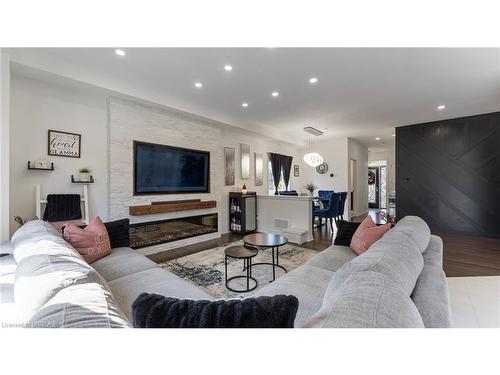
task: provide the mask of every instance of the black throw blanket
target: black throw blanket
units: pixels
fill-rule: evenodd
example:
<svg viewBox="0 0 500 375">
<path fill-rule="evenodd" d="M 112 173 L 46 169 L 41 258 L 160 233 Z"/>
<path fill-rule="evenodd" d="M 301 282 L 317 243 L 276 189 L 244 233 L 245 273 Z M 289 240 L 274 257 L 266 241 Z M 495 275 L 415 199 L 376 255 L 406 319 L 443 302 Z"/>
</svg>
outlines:
<svg viewBox="0 0 500 375">
<path fill-rule="evenodd" d="M 142 293 L 134 302 L 132 306 L 133 322 L 135 328 L 293 328 L 298 306 L 298 299 L 294 296 L 277 295 L 272 297 L 265 296 L 254 298 L 210 301 L 204 300 L 182 300 L 154 294 Z"/>
<path fill-rule="evenodd" d="M 81 199 L 79 194 L 48 194 L 47 197 L 47 205 L 43 217 L 43 221 L 56 221 L 73 220 L 77 220 L 82 218 L 81 207 Z"/>
</svg>

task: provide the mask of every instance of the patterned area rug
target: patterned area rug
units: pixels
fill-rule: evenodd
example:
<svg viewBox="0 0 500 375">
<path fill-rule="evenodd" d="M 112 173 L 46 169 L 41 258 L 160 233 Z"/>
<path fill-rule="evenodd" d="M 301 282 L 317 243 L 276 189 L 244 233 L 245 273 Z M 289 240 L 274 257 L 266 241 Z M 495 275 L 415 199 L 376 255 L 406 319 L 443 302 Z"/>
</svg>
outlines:
<svg viewBox="0 0 500 375">
<path fill-rule="evenodd" d="M 259 289 L 268 284 L 272 279 L 272 265 L 258 265 L 252 268 L 252 275 L 258 282 L 257 288 L 250 292 L 246 293 L 234 293 L 228 290 L 225 286 L 224 261 L 224 249 L 230 246 L 239 245 L 243 245 L 243 241 L 236 241 L 223 246 L 204 251 L 159 264 L 159 266 L 171 272 L 203 289 L 209 294 L 217 298 L 226 298 L 245 297 L 254 293 Z M 318 253 L 318 251 L 299 247 L 299 246 L 288 244 L 279 248 L 279 264 L 285 267 L 289 272 L 303 264 Z M 246 275 L 246 271 L 243 271 L 243 260 L 228 258 L 228 269 L 229 277 L 240 275 Z M 271 249 L 267 249 L 259 252 L 252 260 L 253 263 L 262 262 L 271 262 Z M 230 281 L 229 285 L 235 289 L 243 289 L 247 286 L 245 279 L 237 279 Z M 276 267 L 276 280 L 285 273 L 282 269 Z"/>
</svg>

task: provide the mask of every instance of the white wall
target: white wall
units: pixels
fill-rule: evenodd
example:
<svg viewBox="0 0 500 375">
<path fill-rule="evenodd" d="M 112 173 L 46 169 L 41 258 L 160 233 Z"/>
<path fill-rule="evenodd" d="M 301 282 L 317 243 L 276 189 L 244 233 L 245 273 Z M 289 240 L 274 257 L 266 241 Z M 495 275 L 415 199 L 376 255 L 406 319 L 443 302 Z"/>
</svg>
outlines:
<svg viewBox="0 0 500 375">
<path fill-rule="evenodd" d="M 228 232 L 228 192 L 239 191 L 244 183 L 249 191 L 255 191 L 260 195 L 268 193 L 267 173 L 268 175 L 267 152 L 274 152 L 294 156 L 293 163 L 303 168 L 300 152 L 298 147 L 238 129 L 234 129 L 171 111 L 162 107 L 118 98 L 109 98 L 110 168 L 110 219 L 116 219 L 128 216 L 128 205 L 148 204 L 152 201 L 171 200 L 191 198 L 206 200 L 217 200 L 217 208 L 192 212 L 191 214 L 214 212 L 219 213 L 219 233 L 185 240 L 184 245 L 213 237 Z M 132 140 L 136 140 L 211 151 L 211 174 L 210 178 L 211 190 L 209 194 L 183 194 L 144 196 L 133 196 L 132 185 Z M 235 147 L 235 186 L 224 186 L 224 174 L 223 151 L 224 147 Z M 250 179 L 241 180 L 240 152 L 240 143 L 250 144 Z M 260 186 L 255 186 L 254 159 L 255 152 L 264 154 L 264 183 Z M 185 212 L 138 217 L 130 216 L 131 222 L 157 220 L 185 216 Z M 181 243 L 166 243 L 147 251 L 164 251 Z M 292 171 L 291 186 L 300 188 L 302 186 L 300 177 L 293 177 Z"/>
<path fill-rule="evenodd" d="M 81 186 L 70 184 L 70 174 L 76 174 L 79 167 L 90 167 L 97 183 L 90 185 L 90 216 L 100 216 L 105 220 L 127 214 L 129 204 L 139 204 L 144 202 L 132 198 L 130 191 L 125 192 L 131 201 L 113 214 L 109 209 L 111 203 L 109 197 L 126 184 L 126 189 L 131 189 L 132 183 L 130 172 L 132 155 L 128 144 L 124 149 L 127 154 L 113 153 L 116 157 L 111 160 L 108 144 L 112 137 L 108 130 L 108 123 L 112 120 L 120 127 L 128 121 L 132 124 L 125 137 L 202 149 L 211 150 L 211 183 L 212 195 L 200 197 L 218 200 L 219 234 L 228 232 L 227 204 L 229 191 L 239 189 L 245 183 L 250 191 L 255 191 L 259 194 L 267 194 L 267 152 L 274 152 L 294 156 L 293 163 L 300 166 L 300 177 L 296 178 L 291 171 L 291 187 L 300 191 L 305 191 L 303 187 L 307 181 L 304 176 L 310 168 L 302 163 L 302 152 L 298 146 L 235 128 L 169 111 L 160 106 L 140 104 L 128 101 L 136 109 L 120 112 L 108 110 L 108 93 L 67 81 L 49 82 L 14 74 L 11 83 L 11 120 L 12 126 L 10 144 L 10 193 L 11 216 L 16 215 L 26 217 L 35 216 L 34 186 L 39 183 L 42 187 L 42 196 L 51 193 L 81 193 Z M 48 128 L 82 134 L 81 159 L 47 156 L 47 134 Z M 223 147 L 234 147 L 236 163 L 235 186 L 224 186 L 223 167 Z M 240 180 L 239 143 L 250 144 L 251 160 L 251 174 L 248 180 Z M 264 158 L 264 177 L 262 186 L 255 186 L 254 169 L 254 152 L 262 153 Z M 43 158 L 55 163 L 55 171 L 27 171 L 27 161 Z M 123 183 L 109 186 L 108 159 L 112 168 L 123 168 L 127 173 Z M 194 195 L 144 197 L 145 201 L 190 198 Z M 157 132 L 145 134 L 144 127 L 152 124 L 156 120 Z M 10 233 L 18 227 L 10 216 Z M 180 129 L 172 126 L 175 122 L 180 123 Z M 212 142 L 207 144 L 205 137 Z M 185 131 L 191 125 L 191 131 Z"/>
<path fill-rule="evenodd" d="M 235 148 L 235 155 L 236 165 L 234 186 L 224 186 L 224 181 L 222 181 L 222 188 L 224 199 L 221 200 L 222 220 L 222 232 L 228 232 L 228 193 L 232 191 L 239 191 L 241 187 L 245 184 L 248 190 L 257 192 L 258 195 L 268 195 L 268 152 L 276 153 L 293 156 L 292 167 L 290 175 L 290 188 L 302 192 L 306 192 L 304 185 L 307 184 L 305 175 L 308 171 L 305 168 L 310 168 L 303 163 L 302 158 L 302 150 L 296 146 L 237 129 L 231 129 L 225 128 L 222 133 L 221 148 L 228 147 Z M 239 148 L 240 143 L 249 144 L 251 156 L 250 159 L 250 179 L 243 180 L 240 178 L 241 174 L 241 166 L 239 162 L 240 153 Z M 264 162 L 263 175 L 263 185 L 259 186 L 255 186 L 255 176 L 254 153 L 262 153 Z M 294 177 L 293 172 L 293 165 L 299 165 L 299 177 Z"/>
<path fill-rule="evenodd" d="M 348 160 L 356 160 L 356 187 L 353 198 L 354 204 L 352 208 L 352 216 L 358 216 L 368 212 L 368 184 L 367 180 L 368 172 L 368 149 L 369 148 L 350 138 L 348 140 Z M 350 167 L 349 169 L 349 175 L 351 172 Z M 347 203 L 350 203 L 349 198 Z M 350 207 L 348 213 L 350 214 Z"/>
<path fill-rule="evenodd" d="M 349 162 L 352 159 L 357 161 L 357 182 L 354 203 L 354 216 L 360 215 L 368 211 L 367 185 L 362 182 L 367 181 L 368 165 L 368 149 L 355 140 L 345 137 L 335 138 L 315 143 L 313 147 L 315 151 L 320 153 L 328 165 L 328 171 L 324 174 L 318 174 L 315 169 L 306 165 L 304 168 L 306 172 L 303 183 L 313 182 L 318 188 L 318 190 L 333 190 L 337 192 L 348 192 L 349 186 L 350 171 Z M 350 200 L 348 195 L 345 209 L 345 213 L 350 219 Z M 329 177 L 332 172 L 334 177 Z"/>
<path fill-rule="evenodd" d="M 315 152 L 319 153 L 323 156 L 324 160 L 328 165 L 328 171 L 324 174 L 319 174 L 315 168 L 305 165 L 304 170 L 304 184 L 311 182 L 317 186 L 319 190 L 333 190 L 337 192 L 347 191 L 348 185 L 348 145 L 347 138 L 343 137 L 341 138 L 335 138 L 315 143 L 313 147 Z M 331 172 L 334 176 L 330 177 Z"/>
<path fill-rule="evenodd" d="M 50 84 L 40 81 L 13 75 L 11 85 L 11 129 L 10 152 L 10 204 L 11 208 L 10 229 L 12 234 L 18 225 L 12 220 L 12 216 L 31 217 L 35 215 L 35 185 L 40 183 L 43 197 L 49 193 L 82 193 L 81 185 L 71 184 L 70 179 L 71 174 L 76 174 L 81 167 L 90 167 L 96 182 L 89 186 L 90 216 L 101 216 L 105 221 L 108 217 L 107 204 L 107 157 L 106 104 L 105 95 L 61 85 Z M 72 132 L 81 134 L 81 158 L 47 156 L 47 145 L 48 129 Z M 27 161 L 43 157 L 54 164 L 55 171 L 27 171 Z"/>
<path fill-rule="evenodd" d="M 8 241 L 9 236 L 10 209 L 9 178 L 9 167 L 10 153 L 9 155 L 10 139 L 10 77 L 11 79 L 9 52 L 5 49 L 0 49 L 0 242 Z"/>
<path fill-rule="evenodd" d="M 314 151 L 319 153 L 323 156 L 324 160 L 328 165 L 328 170 L 325 174 L 320 174 L 315 170 L 317 169 L 307 166 L 305 168 L 308 174 L 306 183 L 311 182 L 317 186 L 317 190 L 315 192 L 316 195 L 318 190 L 333 190 L 336 192 L 347 192 L 349 179 L 348 139 L 344 137 L 317 142 L 313 145 Z M 350 211 L 348 206 L 349 202 L 346 200 L 345 212 L 348 216 Z M 330 177 L 331 173 L 333 173 L 334 177 Z"/>
</svg>

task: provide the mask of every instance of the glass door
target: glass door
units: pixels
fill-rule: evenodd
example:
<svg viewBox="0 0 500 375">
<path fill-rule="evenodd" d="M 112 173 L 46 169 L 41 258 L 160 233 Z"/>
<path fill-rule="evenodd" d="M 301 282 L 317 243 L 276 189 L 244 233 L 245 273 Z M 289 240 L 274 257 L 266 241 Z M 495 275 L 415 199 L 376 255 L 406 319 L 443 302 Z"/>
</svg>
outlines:
<svg viewBox="0 0 500 375">
<path fill-rule="evenodd" d="M 368 167 L 368 202 L 369 208 L 380 208 L 380 196 L 379 192 L 380 178 L 380 167 Z"/>
</svg>

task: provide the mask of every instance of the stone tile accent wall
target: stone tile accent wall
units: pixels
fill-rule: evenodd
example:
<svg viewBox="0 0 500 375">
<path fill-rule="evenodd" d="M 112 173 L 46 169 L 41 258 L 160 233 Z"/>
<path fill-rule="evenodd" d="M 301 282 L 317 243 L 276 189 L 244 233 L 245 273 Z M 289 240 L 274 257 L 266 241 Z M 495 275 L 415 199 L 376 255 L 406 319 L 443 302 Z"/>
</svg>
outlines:
<svg viewBox="0 0 500 375">
<path fill-rule="evenodd" d="M 157 220 L 215 212 L 219 213 L 219 232 L 183 240 L 140 249 L 146 255 L 219 237 L 221 225 L 220 203 L 223 196 L 222 185 L 223 187 L 223 162 L 221 141 L 222 131 L 218 126 L 207 121 L 165 109 L 111 96 L 108 100 L 108 145 L 109 210 L 110 220 L 114 220 L 129 217 L 132 223 Z M 133 140 L 210 151 L 210 193 L 198 194 L 176 194 L 141 196 L 133 196 Z M 129 216 L 128 209 L 129 205 L 140 205 L 149 204 L 153 201 L 175 200 L 188 199 L 217 200 L 217 208 L 210 209 L 140 216 Z"/>
</svg>

